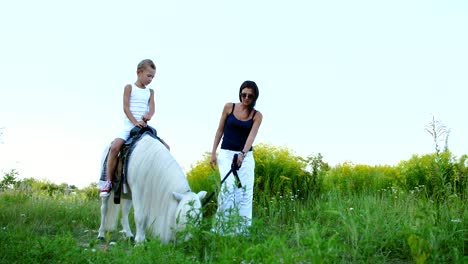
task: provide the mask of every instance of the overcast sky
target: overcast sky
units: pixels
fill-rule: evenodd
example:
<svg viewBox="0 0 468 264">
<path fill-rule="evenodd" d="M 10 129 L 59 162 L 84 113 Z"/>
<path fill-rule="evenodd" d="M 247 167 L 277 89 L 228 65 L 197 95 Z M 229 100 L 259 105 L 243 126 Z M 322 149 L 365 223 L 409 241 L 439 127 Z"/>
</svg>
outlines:
<svg viewBox="0 0 468 264">
<path fill-rule="evenodd" d="M 98 180 L 102 152 L 114 137 L 114 132 L 123 120 L 122 99 L 124 85 L 136 82 L 136 65 L 143 59 L 150 58 L 157 64 L 157 74 L 150 87 L 155 90 L 156 114 L 150 123 L 171 147 L 171 152 L 187 171 L 210 150 L 224 103 L 238 101 L 238 88 L 244 80 L 254 80 L 258 85 L 261 93 L 256 108 L 265 115 L 256 142 L 288 148 L 303 158 L 320 153 L 331 166 L 348 161 L 358 164 L 376 165 L 381 164 L 396 165 L 399 161 L 407 160 L 414 154 L 423 155 L 434 151 L 433 139 L 424 129 L 434 116 L 450 129 L 449 146 L 457 157 L 468 153 L 467 95 L 468 79 L 468 1 L 461 0 L 429 1 L 398 0 L 386 1 L 220 1 L 52 1 L 3 1 L 0 5 L 0 27 L 2 34 L 0 54 L 0 128 L 4 127 L 0 142 L 0 171 L 6 172 L 13 168 L 18 170 L 20 178 L 33 177 L 59 183 L 64 182 L 82 187 Z"/>
</svg>

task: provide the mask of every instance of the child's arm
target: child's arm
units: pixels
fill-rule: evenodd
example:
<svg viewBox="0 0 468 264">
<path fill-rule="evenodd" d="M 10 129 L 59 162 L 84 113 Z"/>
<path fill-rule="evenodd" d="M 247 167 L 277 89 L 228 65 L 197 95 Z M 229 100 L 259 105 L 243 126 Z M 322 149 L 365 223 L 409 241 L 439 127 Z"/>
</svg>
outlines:
<svg viewBox="0 0 468 264">
<path fill-rule="evenodd" d="M 141 122 L 142 124 L 139 123 L 132 114 L 130 110 L 130 97 L 132 88 L 130 84 L 129 84 L 124 87 L 123 103 L 124 113 L 134 126 L 142 127 L 144 126 L 144 122 Z"/>
<path fill-rule="evenodd" d="M 146 121 L 150 121 L 153 116 L 155 112 L 155 108 L 154 93 L 153 89 L 150 89 L 149 107 L 149 111 L 142 117 L 143 121 L 148 122 Z"/>
</svg>

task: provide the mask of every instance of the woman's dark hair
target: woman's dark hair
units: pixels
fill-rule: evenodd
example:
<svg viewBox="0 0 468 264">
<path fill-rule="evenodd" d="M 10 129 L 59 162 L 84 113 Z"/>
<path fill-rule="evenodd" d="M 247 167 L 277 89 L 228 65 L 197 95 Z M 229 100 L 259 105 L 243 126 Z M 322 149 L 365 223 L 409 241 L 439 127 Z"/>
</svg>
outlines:
<svg viewBox="0 0 468 264">
<path fill-rule="evenodd" d="M 239 92 L 239 100 L 242 101 L 241 94 L 243 89 L 248 88 L 252 89 L 254 93 L 254 97 L 251 106 L 251 108 L 254 108 L 257 100 L 259 96 L 259 90 L 257 85 L 254 81 L 246 80 L 248 81 L 244 81 L 240 87 Z"/>
</svg>

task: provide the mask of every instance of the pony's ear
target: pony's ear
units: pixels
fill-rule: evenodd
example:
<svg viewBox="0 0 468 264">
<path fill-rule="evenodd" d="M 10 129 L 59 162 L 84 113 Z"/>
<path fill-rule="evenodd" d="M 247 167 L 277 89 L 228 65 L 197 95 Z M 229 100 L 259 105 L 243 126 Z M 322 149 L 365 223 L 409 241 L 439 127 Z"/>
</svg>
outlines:
<svg viewBox="0 0 468 264">
<path fill-rule="evenodd" d="M 174 199 L 175 198 L 177 201 L 181 201 L 183 197 L 183 195 L 179 193 L 175 192 L 173 192 Z"/>
<path fill-rule="evenodd" d="M 201 201 L 206 195 L 208 193 L 205 191 L 201 191 L 197 193 L 198 196 Z"/>
</svg>

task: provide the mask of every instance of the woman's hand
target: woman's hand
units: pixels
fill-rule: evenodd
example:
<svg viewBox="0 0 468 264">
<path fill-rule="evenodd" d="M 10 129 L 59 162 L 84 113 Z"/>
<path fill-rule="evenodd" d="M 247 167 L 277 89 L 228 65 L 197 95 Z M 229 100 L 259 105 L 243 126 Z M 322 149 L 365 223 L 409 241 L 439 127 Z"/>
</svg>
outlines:
<svg viewBox="0 0 468 264">
<path fill-rule="evenodd" d="M 245 154 L 241 152 L 238 154 L 237 164 L 238 168 L 240 168 L 243 161 L 244 157 Z"/>
<path fill-rule="evenodd" d="M 216 154 L 215 152 L 211 154 L 210 164 L 212 169 L 215 170 L 216 168 L 217 159 L 216 158 Z"/>
</svg>

